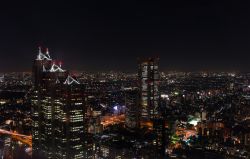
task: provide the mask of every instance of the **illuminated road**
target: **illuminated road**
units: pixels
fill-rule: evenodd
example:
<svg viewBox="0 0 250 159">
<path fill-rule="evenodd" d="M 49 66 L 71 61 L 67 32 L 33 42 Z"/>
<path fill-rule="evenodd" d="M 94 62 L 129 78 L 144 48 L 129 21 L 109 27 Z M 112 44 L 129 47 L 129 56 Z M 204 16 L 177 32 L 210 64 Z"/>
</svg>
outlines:
<svg viewBox="0 0 250 159">
<path fill-rule="evenodd" d="M 187 130 L 182 128 L 178 128 L 176 131 L 176 134 L 179 136 L 183 136 L 183 140 L 185 141 L 189 139 L 187 138 L 190 138 L 192 136 L 197 136 L 197 132 L 194 130 Z"/>
<path fill-rule="evenodd" d="M 183 140 L 185 141 L 189 139 L 187 138 L 190 138 L 192 136 L 197 136 L 197 132 L 193 130 L 185 130 L 185 134 Z"/>
<path fill-rule="evenodd" d="M 123 123 L 125 122 L 125 116 L 123 113 L 122 115 L 108 116 L 104 116 L 101 120 L 101 124 L 102 124 L 104 128 L 109 126 L 112 125 Z"/>
<path fill-rule="evenodd" d="M 2 129 L 0 129 L 0 134 L 4 134 L 9 135 L 14 139 L 19 141 L 23 143 L 28 145 L 28 146 L 32 147 L 32 137 L 30 136 L 25 135 L 14 132 L 9 131 Z"/>
</svg>

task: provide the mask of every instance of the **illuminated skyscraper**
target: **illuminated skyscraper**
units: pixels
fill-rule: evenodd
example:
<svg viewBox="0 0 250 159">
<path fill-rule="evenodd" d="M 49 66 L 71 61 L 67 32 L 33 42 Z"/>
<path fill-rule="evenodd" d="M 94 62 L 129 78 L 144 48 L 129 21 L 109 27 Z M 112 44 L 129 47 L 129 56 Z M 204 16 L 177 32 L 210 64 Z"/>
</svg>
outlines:
<svg viewBox="0 0 250 159">
<path fill-rule="evenodd" d="M 50 57 L 48 49 L 44 55 L 39 47 L 39 53 L 33 65 L 33 80 L 34 82 L 33 95 L 31 99 L 32 104 L 33 122 L 32 140 L 33 140 L 32 146 L 33 150 L 33 158 L 41 158 L 66 159 L 70 158 L 74 159 L 83 158 L 83 149 L 84 143 L 83 139 L 85 131 L 84 126 L 85 126 L 84 119 L 84 101 L 83 88 L 77 80 L 69 75 L 68 71 L 61 68 L 61 64 L 56 64 Z"/>
<path fill-rule="evenodd" d="M 33 65 L 33 84 L 34 82 L 33 88 L 33 92 L 31 97 L 32 109 L 32 138 L 33 158 L 43 157 L 42 156 L 42 142 L 44 139 L 44 135 L 42 135 L 43 123 L 43 118 L 44 114 L 42 110 L 43 109 L 42 104 L 43 100 L 42 99 L 42 93 L 43 87 L 45 84 L 45 74 L 42 70 L 47 70 L 51 67 L 52 63 L 52 59 L 50 57 L 49 53 L 43 54 L 41 49 L 39 46 L 39 52 L 37 57 Z"/>
<path fill-rule="evenodd" d="M 140 95 L 141 119 L 141 124 L 148 121 L 152 122 L 153 127 L 153 131 L 155 135 L 155 137 L 153 141 L 153 145 L 155 146 L 155 157 L 158 158 L 164 154 L 165 141 L 165 122 L 163 114 L 163 111 L 160 106 L 160 102 L 159 83 L 160 79 L 158 67 L 159 63 L 159 59 L 155 58 L 149 58 L 149 59 L 142 61 L 140 61 L 139 68 Z"/>
<path fill-rule="evenodd" d="M 155 58 L 149 58 L 149 59 L 142 61 L 140 61 L 139 66 L 139 74 L 140 92 L 140 96 L 141 116 L 141 120 L 148 120 L 156 118 L 159 114 L 158 110 L 159 100 L 159 74 L 158 67 L 159 59 Z"/>
<path fill-rule="evenodd" d="M 61 159 L 66 159 L 70 158 L 75 159 L 79 159 L 83 158 L 84 148 L 84 140 L 85 130 L 86 126 L 84 120 L 84 99 L 83 88 L 75 79 L 70 76 L 64 81 L 63 86 L 58 83 L 58 96 L 60 97 L 57 101 L 57 106 L 59 106 L 55 109 L 56 115 L 57 124 L 55 132 L 55 136 L 57 140 L 55 144 L 56 148 L 56 158 Z"/>
</svg>

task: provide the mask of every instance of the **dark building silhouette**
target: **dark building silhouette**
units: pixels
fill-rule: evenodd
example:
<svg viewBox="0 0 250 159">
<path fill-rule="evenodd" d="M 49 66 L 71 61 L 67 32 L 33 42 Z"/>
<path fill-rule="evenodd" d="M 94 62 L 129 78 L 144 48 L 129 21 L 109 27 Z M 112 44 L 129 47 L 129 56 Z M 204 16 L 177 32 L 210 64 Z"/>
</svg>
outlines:
<svg viewBox="0 0 250 159">
<path fill-rule="evenodd" d="M 140 110 L 139 103 L 140 99 L 139 98 L 140 94 L 139 89 L 135 88 L 133 88 L 125 90 L 125 97 L 126 113 L 125 112 L 126 118 L 126 123 L 125 121 L 126 127 L 128 127 L 130 129 L 138 128 L 139 126 L 139 120 Z"/>
</svg>

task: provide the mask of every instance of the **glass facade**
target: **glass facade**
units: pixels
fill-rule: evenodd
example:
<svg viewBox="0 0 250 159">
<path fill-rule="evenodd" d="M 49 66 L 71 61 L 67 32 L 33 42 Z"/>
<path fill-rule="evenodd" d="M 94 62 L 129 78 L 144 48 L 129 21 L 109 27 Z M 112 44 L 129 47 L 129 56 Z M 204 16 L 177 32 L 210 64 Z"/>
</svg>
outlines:
<svg viewBox="0 0 250 159">
<path fill-rule="evenodd" d="M 140 95 L 141 116 L 142 120 L 149 120 L 154 118 L 158 116 L 159 114 L 158 110 L 159 96 L 159 89 L 158 91 L 159 83 L 159 78 L 158 63 L 158 59 L 150 58 L 150 59 L 143 61 L 142 60 L 139 64 L 139 74 L 140 90 L 141 94 Z"/>
</svg>

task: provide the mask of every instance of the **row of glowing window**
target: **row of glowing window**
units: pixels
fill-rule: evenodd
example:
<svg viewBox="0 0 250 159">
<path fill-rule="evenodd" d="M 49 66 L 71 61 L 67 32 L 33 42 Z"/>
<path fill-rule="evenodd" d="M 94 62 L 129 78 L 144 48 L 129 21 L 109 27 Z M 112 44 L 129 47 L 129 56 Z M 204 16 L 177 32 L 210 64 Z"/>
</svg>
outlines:
<svg viewBox="0 0 250 159">
<path fill-rule="evenodd" d="M 84 119 L 79 119 L 77 120 L 71 120 L 69 121 L 74 123 L 75 122 L 82 122 L 83 120 Z"/>
</svg>

